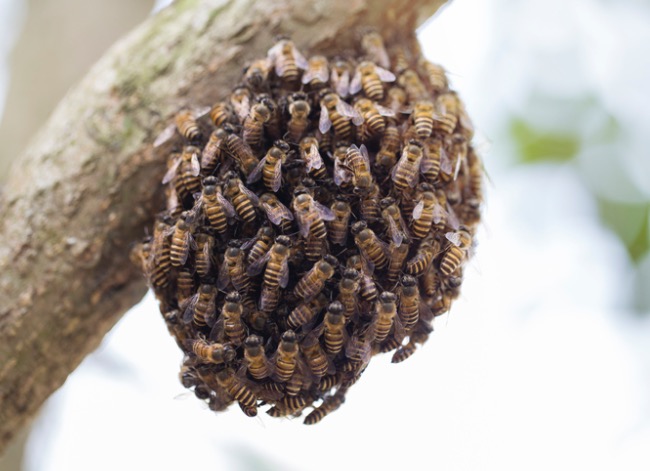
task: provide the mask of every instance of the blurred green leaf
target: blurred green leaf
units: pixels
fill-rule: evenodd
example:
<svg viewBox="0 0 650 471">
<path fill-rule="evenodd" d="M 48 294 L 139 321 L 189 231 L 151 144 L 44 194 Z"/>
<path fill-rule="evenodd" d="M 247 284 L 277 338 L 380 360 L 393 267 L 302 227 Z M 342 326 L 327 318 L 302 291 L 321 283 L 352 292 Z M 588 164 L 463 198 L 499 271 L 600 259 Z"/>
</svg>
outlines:
<svg viewBox="0 0 650 471">
<path fill-rule="evenodd" d="M 564 162 L 569 160 L 575 156 L 580 150 L 580 141 L 577 135 L 569 132 L 552 131 L 539 129 L 530 125 L 527 121 L 519 117 L 514 117 L 510 123 L 510 133 L 517 148 L 517 157 L 523 163 L 534 163 L 546 161 L 557 162 Z"/>
<path fill-rule="evenodd" d="M 648 223 L 650 215 L 650 204 L 646 203 L 642 204 L 636 204 L 614 201 L 603 198 L 598 198 L 598 207 L 601 218 L 605 224 L 617 234 L 624 244 L 632 260 L 638 264 L 643 257 L 650 249 L 650 241 Z"/>
</svg>

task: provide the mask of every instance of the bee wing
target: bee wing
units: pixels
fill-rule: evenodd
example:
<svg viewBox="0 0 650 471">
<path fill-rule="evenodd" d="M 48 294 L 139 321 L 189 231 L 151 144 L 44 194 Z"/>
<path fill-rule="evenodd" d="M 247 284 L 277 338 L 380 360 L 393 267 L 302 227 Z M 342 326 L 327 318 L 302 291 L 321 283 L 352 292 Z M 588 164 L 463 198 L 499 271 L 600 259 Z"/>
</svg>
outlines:
<svg viewBox="0 0 650 471">
<path fill-rule="evenodd" d="M 329 115 L 329 113 L 326 106 L 322 104 L 321 109 L 319 120 L 319 131 L 324 134 L 330 130 L 332 124 Z"/>
<path fill-rule="evenodd" d="M 190 323 L 193 317 L 195 307 L 199 297 L 199 293 L 196 294 L 189 298 L 184 301 L 180 306 L 183 310 L 183 314 L 182 321 L 186 324 Z"/>
<path fill-rule="evenodd" d="M 350 84 L 349 89 L 349 93 L 353 95 L 359 92 L 362 88 L 361 75 L 360 71 L 357 69 Z"/>
<path fill-rule="evenodd" d="M 418 202 L 416 206 L 414 207 L 412 215 L 414 220 L 419 220 L 422 215 L 423 210 L 424 206 L 424 201 L 420 200 L 422 201 Z"/>
<path fill-rule="evenodd" d="M 339 99 L 336 108 L 337 112 L 343 116 L 352 119 L 353 124 L 357 126 L 361 125 L 364 120 L 363 116 L 352 106 L 343 100 Z"/>
<path fill-rule="evenodd" d="M 281 264 L 279 284 L 282 289 L 286 288 L 289 278 L 289 271 L 288 260 L 286 257 Z"/>
<path fill-rule="evenodd" d="M 342 97 L 346 97 L 349 93 L 350 85 L 350 75 L 348 70 L 345 70 L 339 78 L 336 84 L 336 90 L 337 94 Z"/>
<path fill-rule="evenodd" d="M 302 77 L 301 82 L 302 84 L 306 84 L 310 83 L 313 79 L 317 78 L 317 73 L 318 71 L 313 68 L 308 68 L 304 73 Z"/>
<path fill-rule="evenodd" d="M 433 220 L 434 224 L 438 224 L 444 219 L 446 215 L 446 211 L 445 210 L 440 204 L 436 203 L 433 208 Z"/>
<path fill-rule="evenodd" d="M 217 199 L 222 208 L 228 217 L 232 217 L 231 218 L 235 216 L 235 210 L 233 206 L 221 192 L 217 192 Z"/>
<path fill-rule="evenodd" d="M 331 221 L 335 219 L 336 217 L 333 211 L 329 208 L 323 205 L 317 201 L 313 199 L 313 204 L 320 217 L 325 221 Z"/>
<path fill-rule="evenodd" d="M 304 157 L 306 162 L 306 169 L 308 173 L 313 169 L 320 169 L 323 164 L 322 156 L 321 158 L 318 147 L 314 144 L 311 144 L 308 151 L 304 153 Z"/>
<path fill-rule="evenodd" d="M 254 206 L 259 206 L 259 199 L 257 195 L 244 186 L 244 185 L 240 180 L 239 184 L 239 188 L 242 193 L 243 193 L 250 199 Z"/>
<path fill-rule="evenodd" d="M 446 151 L 442 147 L 441 152 L 441 164 L 440 169 L 446 174 L 450 176 L 453 170 L 452 167 L 452 163 Z"/>
<path fill-rule="evenodd" d="M 361 144 L 359 148 L 360 154 L 367 168 L 370 169 L 369 153 L 365 145 Z"/>
<path fill-rule="evenodd" d="M 445 238 L 451 242 L 454 245 L 458 247 L 461 245 L 461 239 L 460 235 L 456 232 L 449 232 L 445 233 Z"/>
<path fill-rule="evenodd" d="M 281 216 L 281 219 L 286 219 L 284 220 L 292 221 L 294 220 L 294 216 L 293 214 L 285 205 L 278 201 L 278 207 L 279 207 L 277 212 L 279 212 Z"/>
<path fill-rule="evenodd" d="M 168 170 L 163 178 L 162 183 L 162 184 L 166 184 L 170 182 L 175 176 L 176 174 L 181 161 L 180 155 L 178 156 L 177 156 L 173 164 L 172 165 Z"/>
<path fill-rule="evenodd" d="M 162 131 L 156 138 L 153 143 L 153 147 L 159 147 L 173 137 L 175 133 L 176 129 L 175 124 L 171 124 Z"/>
<path fill-rule="evenodd" d="M 378 104 L 375 104 L 375 108 L 379 113 L 380 115 L 388 117 L 393 117 L 397 114 L 391 109 Z"/>
<path fill-rule="evenodd" d="M 168 187 L 168 192 L 166 202 L 166 208 L 169 213 L 174 213 L 180 204 L 176 190 L 174 186 Z"/>
<path fill-rule="evenodd" d="M 406 333 L 403 325 L 401 320 L 397 314 L 393 319 L 393 335 L 397 341 L 398 340 L 401 343 L 405 337 Z"/>
<path fill-rule="evenodd" d="M 351 177 L 350 173 L 347 168 L 341 165 L 339 159 L 335 157 L 334 164 L 334 181 L 337 186 L 341 186 L 341 184 L 345 183 L 350 181 Z"/>
<path fill-rule="evenodd" d="M 300 69 L 307 70 L 308 68 L 308 62 L 307 60 L 298 49 L 294 46 L 293 49 L 293 54 L 296 64 Z"/>
<path fill-rule="evenodd" d="M 193 108 L 192 113 L 193 113 L 193 117 L 198 120 L 209 114 L 212 108 L 211 106 L 205 106 L 201 107 L 197 107 Z"/>
<path fill-rule="evenodd" d="M 194 152 L 193 152 L 190 161 L 190 174 L 195 177 L 199 175 L 201 169 L 199 160 L 198 155 L 198 153 Z"/>
<path fill-rule="evenodd" d="M 305 238 L 309 235 L 311 224 L 311 218 L 305 217 L 305 213 L 301 212 L 296 213 L 296 217 L 298 224 L 301 236 Z"/>
<path fill-rule="evenodd" d="M 264 255 L 248 266 L 246 271 L 249 276 L 256 276 L 261 273 L 262 269 L 267 262 L 270 258 L 271 254 L 271 250 L 268 250 Z"/>
<path fill-rule="evenodd" d="M 458 176 L 463 160 L 461 152 L 459 152 L 456 158 L 456 164 L 455 166 L 453 179 L 456 180 Z"/>
<path fill-rule="evenodd" d="M 253 183 L 257 181 L 261 178 L 263 169 L 267 159 L 266 157 L 263 157 L 253 170 L 248 176 L 246 182 L 249 184 Z"/>
<path fill-rule="evenodd" d="M 327 66 L 323 67 L 320 67 L 317 72 L 316 77 L 322 82 L 327 84 L 329 73 Z"/>
<path fill-rule="evenodd" d="M 460 222 L 455 212 L 447 202 L 447 219 L 449 224 L 452 229 L 457 230 L 460 226 Z"/>
<path fill-rule="evenodd" d="M 247 96 L 243 96 L 241 101 L 233 104 L 236 113 L 240 121 L 241 122 L 245 122 L 244 121 L 250 112 L 250 98 Z"/>
<path fill-rule="evenodd" d="M 388 220 L 389 232 L 391 236 L 392 241 L 394 242 L 396 246 L 400 246 L 404 239 L 404 235 L 398 226 L 395 220 L 391 217 L 389 217 Z M 386 250 L 383 251 L 386 252 Z"/>
<path fill-rule="evenodd" d="M 375 71 L 382 82 L 392 82 L 396 80 L 396 76 L 393 73 L 388 70 L 378 66 L 375 66 Z"/>
<path fill-rule="evenodd" d="M 227 287 L 230 282 L 230 273 L 228 265 L 225 259 L 220 268 L 218 275 L 217 282 L 217 286 L 219 290 L 223 290 Z"/>
<path fill-rule="evenodd" d="M 273 172 L 272 184 L 271 186 L 273 191 L 276 192 L 280 189 L 281 183 L 281 167 L 282 163 L 280 159 L 279 158 L 274 167 Z"/>
</svg>

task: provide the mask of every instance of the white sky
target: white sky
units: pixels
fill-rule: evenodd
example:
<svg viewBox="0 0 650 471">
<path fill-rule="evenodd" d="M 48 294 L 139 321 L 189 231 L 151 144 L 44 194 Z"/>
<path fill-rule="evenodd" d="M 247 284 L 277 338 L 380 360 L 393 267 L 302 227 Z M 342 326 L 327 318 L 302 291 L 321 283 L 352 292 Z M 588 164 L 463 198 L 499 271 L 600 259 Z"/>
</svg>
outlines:
<svg viewBox="0 0 650 471">
<path fill-rule="evenodd" d="M 630 96 L 617 97 L 615 84 L 628 83 L 632 94 L 640 82 L 619 71 L 608 75 L 597 53 L 583 54 L 592 39 L 614 64 L 629 60 L 614 53 L 627 44 L 616 35 L 618 22 L 602 20 L 611 11 L 634 31 L 646 31 L 635 12 L 608 2 L 576 1 L 565 17 L 553 13 L 553 7 L 564 8 L 566 2 L 548 0 L 543 7 L 506 0 L 456 0 L 420 34 L 426 55 L 453 72 L 453 84 L 466 100 L 487 144 L 486 165 L 493 181 L 488 191 L 485 223 L 479 233 L 477 255 L 466 271 L 463 295 L 448 315 L 438 320 L 429 343 L 404 364 L 390 365 L 390 357 L 374 359 L 360 382 L 350 391 L 346 404 L 316 427 L 305 428 L 300 420 L 246 419 L 237 408 L 215 416 L 178 384 L 177 373 L 181 356 L 150 297 L 127 314 L 93 355 L 89 356 L 45 406 L 28 444 L 27 471 L 144 469 L 331 470 L 337 466 L 376 469 L 508 470 L 563 469 L 650 469 L 649 350 L 650 321 L 637 319 L 620 309 L 630 281 L 629 267 L 621 244 L 598 225 L 595 208 L 571 167 L 510 168 L 503 163 L 509 145 L 501 143 L 497 124 L 506 111 L 522 106 L 537 59 L 558 50 L 574 50 L 585 63 L 586 70 L 599 71 L 588 80 L 610 103 L 624 103 Z M 550 73 L 546 86 L 576 90 L 575 83 Z M 621 104 L 616 110 L 623 117 L 635 114 Z"/>
</svg>

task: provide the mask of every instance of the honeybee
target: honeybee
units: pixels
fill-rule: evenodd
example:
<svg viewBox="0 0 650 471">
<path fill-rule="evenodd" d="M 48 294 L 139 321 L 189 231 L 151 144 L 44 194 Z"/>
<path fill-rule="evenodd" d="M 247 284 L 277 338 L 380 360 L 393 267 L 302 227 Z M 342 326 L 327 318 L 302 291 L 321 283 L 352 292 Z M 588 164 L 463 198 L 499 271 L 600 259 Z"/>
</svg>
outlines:
<svg viewBox="0 0 650 471">
<path fill-rule="evenodd" d="M 197 120 L 209 112 L 209 108 L 198 108 L 191 110 L 183 110 L 176 114 L 174 118 L 174 123 L 166 127 L 156 138 L 153 144 L 154 147 L 159 147 L 166 143 L 174 136 L 176 131 L 184 138 L 191 142 L 195 142 L 201 139 L 202 135 Z"/>
<path fill-rule="evenodd" d="M 319 151 L 319 142 L 314 136 L 307 136 L 302 139 L 299 144 L 300 152 L 301 157 L 305 165 L 305 169 L 307 173 L 312 175 L 315 178 L 325 178 L 327 175 L 327 171 Z"/>
<path fill-rule="evenodd" d="M 229 363 L 235 359 L 236 353 L 234 349 L 229 344 L 213 343 L 209 343 L 202 339 L 196 339 L 191 341 L 191 350 L 199 359 L 205 362 L 217 364 Z"/>
<path fill-rule="evenodd" d="M 247 181 L 248 184 L 258 181 L 261 176 L 266 187 L 274 192 L 280 190 L 282 173 L 281 172 L 282 164 L 286 161 L 287 155 L 290 149 L 288 144 L 283 140 L 276 141 L 253 171 L 249 175 Z"/>
<path fill-rule="evenodd" d="M 302 84 L 307 85 L 313 88 L 319 88 L 324 86 L 327 84 L 329 76 L 329 64 L 327 58 L 321 55 L 316 55 L 309 58 L 307 66 L 301 80 Z"/>
<path fill-rule="evenodd" d="M 402 88 L 398 86 L 394 85 L 389 88 L 387 92 L 387 102 L 388 108 L 392 109 L 396 113 L 410 112 L 411 110 L 407 108 L 408 98 L 406 91 Z"/>
<path fill-rule="evenodd" d="M 418 202 L 413 211 L 413 223 L 412 225 L 413 237 L 418 238 L 425 238 L 429 233 L 433 223 L 438 224 L 444 217 L 444 210 L 440 205 L 431 185 L 427 183 L 419 184 L 418 191 Z"/>
<path fill-rule="evenodd" d="M 285 235 L 281 235 L 276 237 L 275 243 L 267 253 L 256 262 L 248 266 L 247 273 L 252 276 L 259 274 L 266 263 L 267 266 L 263 278 L 263 284 L 269 288 L 276 289 L 278 287 L 285 288 L 287 284 L 289 276 L 288 261 L 290 255 L 291 239 Z"/>
<path fill-rule="evenodd" d="M 426 150 L 422 161 L 421 168 L 422 173 L 427 181 L 432 184 L 437 181 L 443 160 L 449 163 L 449 171 L 452 169 L 444 148 L 442 140 L 436 137 L 437 138 L 431 138 L 426 141 Z"/>
<path fill-rule="evenodd" d="M 437 252 L 438 245 L 430 235 L 421 241 L 421 242 L 415 255 L 406 262 L 406 273 L 418 277 L 428 268 Z"/>
<path fill-rule="evenodd" d="M 399 295 L 399 303 L 398 314 L 404 329 L 408 332 L 415 326 L 418 321 L 420 313 L 420 292 L 416 278 L 410 275 L 404 275 L 401 280 L 401 283 Z"/>
<path fill-rule="evenodd" d="M 248 372 L 253 379 L 260 380 L 270 376 L 270 368 L 268 360 L 264 351 L 263 341 L 262 337 L 255 335 L 249 335 L 244 342 L 244 357 L 247 366 Z"/>
<path fill-rule="evenodd" d="M 361 195 L 361 199 L 359 207 L 361 218 L 371 224 L 378 220 L 380 217 L 380 211 L 379 202 L 381 198 L 381 193 L 377 183 L 373 183 L 367 193 Z"/>
<path fill-rule="evenodd" d="M 203 189 L 200 197 L 196 203 L 201 206 L 206 218 L 211 226 L 214 227 L 217 232 L 222 234 L 226 232 L 228 225 L 228 218 L 233 218 L 235 215 L 235 211 L 231 203 L 223 196 L 221 187 L 217 185 L 217 181 L 216 177 L 211 176 L 205 178 L 203 182 Z M 195 209 L 198 213 L 199 206 Z"/>
<path fill-rule="evenodd" d="M 433 329 L 430 323 L 420 320 L 410 335 L 409 342 L 404 346 L 397 349 L 392 358 L 391 363 L 398 363 L 406 360 L 416 351 L 417 345 L 425 343 Z"/>
<path fill-rule="evenodd" d="M 353 181 L 355 188 L 363 192 L 367 191 L 373 183 L 373 179 L 371 171 L 367 148 L 362 143 L 360 147 L 358 147 L 353 143 L 347 150 L 345 160 L 345 166 L 352 170 L 353 177 Z"/>
<path fill-rule="evenodd" d="M 230 103 L 238 118 L 240 123 L 243 123 L 246 118 L 249 114 L 251 106 L 251 102 L 253 101 L 253 95 L 250 89 L 245 86 L 239 86 L 234 89 L 230 95 Z"/>
<path fill-rule="evenodd" d="M 214 105 L 210 111 L 210 117 L 215 126 L 220 127 L 226 123 L 237 123 L 237 117 L 232 107 L 229 103 L 225 102 L 219 102 Z"/>
<path fill-rule="evenodd" d="M 413 103 L 419 100 L 426 100 L 429 94 L 424 84 L 417 73 L 417 72 L 412 69 L 408 69 L 401 74 L 398 80 L 398 84 L 406 91 L 409 102 Z"/>
<path fill-rule="evenodd" d="M 303 93 L 294 93 L 289 96 L 289 102 L 288 109 L 290 118 L 287 123 L 287 133 L 292 142 L 299 142 L 308 128 L 310 123 L 309 118 L 311 111 L 311 107 L 307 95 Z"/>
<path fill-rule="evenodd" d="M 352 213 L 350 204 L 346 201 L 340 199 L 334 201 L 331 206 L 331 210 L 334 215 L 334 218 L 328 222 L 328 230 L 330 241 L 335 244 L 345 246 L 347 239 L 348 229 L 350 218 Z"/>
<path fill-rule="evenodd" d="M 388 251 L 389 255 L 388 269 L 386 275 L 386 285 L 390 286 L 395 284 L 402 270 L 404 263 L 409 251 L 409 244 L 402 244 L 398 245 L 393 241 L 391 240 Z"/>
<path fill-rule="evenodd" d="M 409 238 L 409 233 L 399 208 L 394 198 L 388 197 L 383 199 L 379 202 L 382 218 L 387 228 L 387 231 L 391 239 L 396 246 L 400 246 L 404 240 Z"/>
<path fill-rule="evenodd" d="M 245 70 L 244 81 L 252 88 L 258 90 L 263 88 L 267 81 L 272 64 L 268 58 L 264 58 L 253 61 Z"/>
<path fill-rule="evenodd" d="M 312 299 L 307 301 L 303 300 L 297 307 L 293 309 L 287 318 L 287 326 L 292 329 L 296 329 L 301 326 L 307 324 L 313 320 L 321 311 L 325 307 L 327 300 L 325 296 L 321 294 Z"/>
<path fill-rule="evenodd" d="M 212 132 L 202 152 L 200 163 L 201 171 L 203 175 L 211 175 L 215 170 L 218 164 L 223 160 L 225 147 L 225 141 L 227 134 L 223 128 L 218 128 Z"/>
<path fill-rule="evenodd" d="M 371 274 L 371 270 L 366 259 L 358 255 L 355 255 L 348 258 L 347 267 L 356 269 L 360 275 L 360 294 L 363 299 L 368 302 L 372 302 L 376 300 L 378 293 L 377 287 Z"/>
<path fill-rule="evenodd" d="M 362 115 L 364 121 L 359 131 L 362 140 L 367 141 L 377 136 L 383 135 L 386 127 L 386 121 L 385 117 L 395 117 L 395 112 L 391 109 L 378 104 L 367 98 L 358 98 L 354 105 L 355 109 Z"/>
<path fill-rule="evenodd" d="M 420 67 L 424 72 L 427 79 L 434 93 L 442 93 L 447 91 L 449 85 L 445 70 L 441 65 L 430 62 L 423 57 L 421 57 L 418 62 Z"/>
<path fill-rule="evenodd" d="M 180 134 L 186 139 L 190 141 L 195 141 L 201 138 L 202 136 L 201 130 L 198 124 L 193 112 L 189 110 L 184 110 L 175 115 L 175 124 Z"/>
<path fill-rule="evenodd" d="M 363 336 L 353 335 L 349 339 L 346 345 L 345 354 L 356 371 L 363 371 L 371 359 L 371 342 Z"/>
<path fill-rule="evenodd" d="M 350 76 L 351 70 L 349 62 L 342 58 L 338 58 L 333 61 L 331 65 L 330 82 L 335 91 L 340 97 L 345 98 L 349 93 Z"/>
<path fill-rule="evenodd" d="M 189 367 L 190 366 L 183 365 L 179 374 L 179 379 L 184 388 L 189 388 L 199 385 L 200 383 L 200 379 L 197 373 L 194 369 Z"/>
<path fill-rule="evenodd" d="M 446 239 L 450 242 L 440 261 L 440 271 L 443 276 L 449 276 L 457 270 L 465 259 L 468 250 L 472 243 L 472 237 L 465 229 L 460 229 L 454 232 L 449 232 L 445 234 Z"/>
<path fill-rule="evenodd" d="M 250 284 L 250 279 L 245 270 L 244 265 L 244 252 L 241 248 L 236 246 L 232 240 L 224 254 L 224 260 L 220 268 L 216 286 L 221 290 L 225 290 L 231 284 L 237 291 L 246 292 Z"/>
<path fill-rule="evenodd" d="M 379 33 L 374 31 L 364 34 L 361 41 L 361 45 L 364 52 L 366 54 L 377 64 L 381 67 L 386 69 L 390 66 L 390 62 L 388 54 L 384 45 L 383 39 Z"/>
<path fill-rule="evenodd" d="M 345 161 L 347 155 L 348 147 L 345 141 L 340 141 L 337 145 L 333 156 L 331 156 L 334 161 L 333 172 L 333 180 L 336 185 L 340 187 L 347 188 L 349 187 L 349 183 L 353 180 L 354 176 L 352 170 L 347 166 Z"/>
<path fill-rule="evenodd" d="M 196 249 L 196 244 L 190 230 L 191 216 L 189 211 L 184 211 L 174 226 L 171 239 L 171 246 L 170 250 L 171 266 L 180 267 L 186 264 L 190 251 Z"/>
<path fill-rule="evenodd" d="M 299 348 L 295 332 L 290 330 L 288 330 L 282 334 L 277 350 L 272 359 L 272 363 L 274 366 L 272 377 L 275 381 L 282 382 L 288 381 L 293 375 L 296 369 Z"/>
<path fill-rule="evenodd" d="M 360 252 L 372 268 L 382 269 L 387 266 L 388 260 L 386 254 L 386 247 L 384 242 L 378 238 L 372 229 L 368 228 L 366 221 L 358 221 L 351 226 L 351 231 L 354 236 L 355 243 L 359 249 Z"/>
<path fill-rule="evenodd" d="M 241 345 L 247 335 L 246 331 L 246 327 L 242 321 L 244 309 L 242 301 L 242 296 L 236 291 L 231 291 L 226 296 L 221 312 L 221 316 L 218 322 L 213 328 L 211 334 L 211 338 L 223 339 L 229 341 L 237 347 Z"/>
<path fill-rule="evenodd" d="M 334 213 L 328 208 L 324 206 L 317 201 L 308 193 L 301 193 L 293 197 L 292 205 L 293 211 L 296 217 L 301 235 L 305 238 L 310 234 L 316 238 L 321 239 L 326 237 L 327 233 L 325 221 L 332 221 L 335 217 Z"/>
<path fill-rule="evenodd" d="M 380 148 L 376 156 L 376 164 L 381 167 L 385 171 L 394 167 L 397 161 L 397 153 L 400 151 L 401 139 L 399 128 L 394 123 L 389 123 L 386 127 L 380 141 Z"/>
<path fill-rule="evenodd" d="M 309 400 L 305 395 L 292 395 L 294 396 L 287 395 L 277 402 L 275 406 L 268 410 L 266 413 L 273 417 L 283 417 L 289 415 L 296 414 L 302 411 L 309 403 L 313 402 L 313 399 Z"/>
<path fill-rule="evenodd" d="M 453 169 L 453 177 L 451 174 L 444 172 L 441 176 L 441 180 L 445 182 L 449 181 L 450 178 L 457 179 L 462 167 L 467 165 L 468 143 L 465 137 L 461 133 L 457 133 L 447 138 L 448 143 L 447 146 L 447 154 L 450 158 L 450 165 Z"/>
<path fill-rule="evenodd" d="M 207 284 L 201 284 L 197 293 L 186 301 L 182 307 L 184 308 L 183 320 L 186 324 L 192 321 L 199 327 L 210 326 L 214 323 L 217 291 L 213 285 Z"/>
<path fill-rule="evenodd" d="M 323 289 L 326 283 L 334 274 L 335 267 L 337 263 L 335 257 L 328 255 L 326 255 L 323 259 L 314 264 L 314 266 L 299 280 L 294 289 L 294 295 L 305 300 L 310 300 L 320 293 Z"/>
<path fill-rule="evenodd" d="M 350 105 L 335 93 L 327 93 L 320 99 L 321 108 L 319 120 L 319 131 L 324 134 L 328 132 L 333 125 L 335 135 L 337 138 L 346 140 L 351 138 L 352 132 L 352 124 L 359 126 L 363 123 L 363 118 L 354 107 Z"/>
<path fill-rule="evenodd" d="M 178 271 L 176 279 L 176 294 L 178 299 L 179 305 L 184 306 L 186 302 L 192 295 L 195 289 L 193 276 L 189 269 L 183 267 Z"/>
<path fill-rule="evenodd" d="M 293 83 L 297 82 L 300 76 L 300 69 L 305 70 L 308 68 L 308 62 L 295 46 L 291 40 L 287 39 L 282 39 L 268 51 L 268 57 L 273 65 L 276 75 L 285 82 L 289 83 Z"/>
<path fill-rule="evenodd" d="M 154 289 L 158 290 L 166 287 L 169 283 L 169 274 L 171 266 L 171 245 L 169 239 L 169 234 L 173 228 L 165 218 L 158 218 L 154 226 L 154 231 L 151 249 L 151 259 L 152 263 L 147 264 L 148 271 L 148 277 Z"/>
<path fill-rule="evenodd" d="M 406 49 L 402 47 L 396 47 L 391 51 L 393 59 L 392 60 L 392 70 L 398 75 L 399 75 L 409 68 L 411 62 L 407 53 Z"/>
<path fill-rule="evenodd" d="M 311 331 L 300 344 L 300 348 L 307 364 L 311 372 L 315 377 L 320 378 L 324 376 L 328 373 L 333 374 L 335 371 L 334 367 L 329 357 L 324 352 L 321 347 L 315 332 Z"/>
<path fill-rule="evenodd" d="M 201 233 L 196 237 L 197 249 L 195 257 L 195 268 L 200 277 L 204 278 L 209 276 L 212 270 L 213 260 L 213 253 L 215 241 L 214 237 L 205 233 Z"/>
<path fill-rule="evenodd" d="M 223 128 L 228 134 L 225 139 L 225 147 L 238 163 L 245 175 L 249 175 L 257 166 L 259 163 L 259 159 L 254 154 L 250 146 L 240 137 L 236 133 L 236 128 L 227 125 Z"/>
<path fill-rule="evenodd" d="M 259 148 L 262 142 L 264 133 L 264 125 L 271 119 L 271 111 L 265 99 L 262 102 L 256 103 L 251 107 L 248 115 L 244 121 L 242 134 L 244 142 L 253 148 Z"/>
<path fill-rule="evenodd" d="M 437 116 L 435 123 L 435 129 L 447 134 L 452 134 L 458 122 L 459 106 L 459 100 L 456 94 L 452 92 L 444 93 L 438 96 L 436 100 Z"/>
<path fill-rule="evenodd" d="M 344 314 L 344 306 L 338 301 L 334 301 L 328 306 L 324 321 L 324 335 L 323 333 L 325 351 L 331 355 L 336 355 L 342 351 L 347 335 L 345 328 L 346 322 L 346 318 Z"/>
<path fill-rule="evenodd" d="M 402 155 L 397 163 L 392 170 L 391 175 L 395 188 L 402 193 L 407 187 L 414 188 L 418 181 L 420 165 L 424 154 L 422 146 L 418 141 L 411 141 L 403 150 Z"/>
<path fill-rule="evenodd" d="M 289 223 L 294 220 L 294 217 L 290 210 L 280 202 L 276 195 L 272 193 L 263 193 L 259 199 L 260 205 L 271 223 L 284 229 L 287 229 Z"/>
<path fill-rule="evenodd" d="M 256 217 L 255 207 L 259 206 L 259 199 L 254 193 L 244 186 L 241 180 L 232 173 L 228 175 L 225 188 L 225 196 L 229 198 L 235 210 L 242 220 L 248 223 L 251 223 L 255 221 Z"/>
<path fill-rule="evenodd" d="M 416 134 L 419 139 L 426 139 L 431 135 L 434 125 L 434 120 L 436 117 L 434 103 L 429 100 L 420 100 L 415 103 L 411 117 L 415 128 Z"/>
<path fill-rule="evenodd" d="M 250 416 L 256 415 L 257 411 L 257 398 L 255 393 L 243 378 L 237 377 L 231 368 L 227 368 L 216 373 L 216 379 L 219 385 L 242 406 L 242 410 Z"/>
<path fill-rule="evenodd" d="M 378 66 L 372 62 L 368 61 L 363 61 L 357 66 L 355 74 L 350 84 L 350 94 L 356 94 L 362 89 L 367 97 L 375 101 L 381 101 L 384 97 L 384 93 L 383 82 L 392 82 L 396 80 L 395 74 L 386 69 Z"/>
<path fill-rule="evenodd" d="M 375 310 L 376 316 L 373 321 L 372 330 L 374 334 L 373 339 L 374 343 L 382 343 L 387 337 L 394 325 L 395 325 L 397 331 L 397 325 L 398 319 L 396 319 L 397 311 L 396 295 L 393 292 L 385 291 L 380 294 L 375 306 Z"/>
<path fill-rule="evenodd" d="M 199 175 L 201 170 L 199 160 L 200 150 L 193 146 L 186 146 L 181 154 L 176 156 L 164 177 L 161 183 L 166 184 L 176 178 L 174 186 L 178 195 L 182 198 L 188 195 L 192 195 L 201 190 L 201 184 Z"/>
<path fill-rule="evenodd" d="M 340 407 L 345 402 L 345 395 L 338 392 L 337 393 L 326 397 L 321 405 L 308 414 L 305 418 L 303 422 L 306 425 L 312 425 L 318 423 L 326 416 Z"/>
<path fill-rule="evenodd" d="M 247 259 L 248 265 L 254 263 L 267 253 L 270 248 L 273 241 L 274 233 L 273 229 L 268 226 L 261 226 L 258 230 L 256 236 L 249 241 L 242 245 L 242 249 L 245 250 L 250 249 L 248 253 Z"/>
</svg>

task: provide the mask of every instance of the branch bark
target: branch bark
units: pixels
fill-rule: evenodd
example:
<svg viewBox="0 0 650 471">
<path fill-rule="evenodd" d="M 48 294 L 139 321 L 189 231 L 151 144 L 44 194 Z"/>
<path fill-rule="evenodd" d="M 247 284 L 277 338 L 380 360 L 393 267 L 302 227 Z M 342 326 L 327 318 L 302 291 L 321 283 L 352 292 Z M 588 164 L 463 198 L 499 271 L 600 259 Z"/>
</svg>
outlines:
<svg viewBox="0 0 650 471">
<path fill-rule="evenodd" d="M 230 92 L 247 60 L 264 55 L 276 34 L 289 33 L 303 51 L 331 54 L 349 47 L 356 39 L 359 26 L 377 26 L 390 40 L 415 45 L 414 29 L 436 11 L 446 0 L 279 0 L 181 0 L 151 18 L 118 43 L 93 67 L 85 78 L 64 99 L 13 169 L 0 200 L 0 233 L 4 242 L 0 251 L 0 450 L 91 350 L 126 310 L 141 299 L 147 289 L 142 276 L 129 260 L 130 243 L 142 236 L 161 206 L 161 183 L 166 157 L 150 145 L 178 109 L 190 105 L 210 105 Z"/>
</svg>

